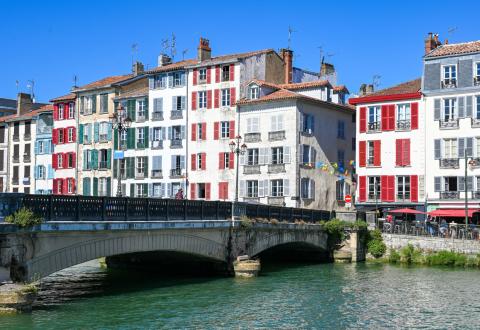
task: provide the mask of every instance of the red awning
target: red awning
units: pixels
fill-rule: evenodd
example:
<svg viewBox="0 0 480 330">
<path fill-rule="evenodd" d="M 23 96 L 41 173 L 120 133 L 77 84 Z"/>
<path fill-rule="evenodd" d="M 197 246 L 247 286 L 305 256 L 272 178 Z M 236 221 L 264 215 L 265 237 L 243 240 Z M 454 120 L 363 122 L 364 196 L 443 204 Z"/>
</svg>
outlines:
<svg viewBox="0 0 480 330">
<path fill-rule="evenodd" d="M 408 208 L 401 208 L 397 209 L 389 210 L 388 213 L 405 214 L 425 214 L 425 213 L 420 211 Z"/>
<path fill-rule="evenodd" d="M 427 215 L 438 217 L 460 217 L 464 218 L 465 216 L 465 209 L 438 209 L 427 213 L 429 214 Z M 468 217 L 472 217 L 474 212 L 479 212 L 480 210 L 478 209 L 469 209 L 468 212 Z"/>
</svg>

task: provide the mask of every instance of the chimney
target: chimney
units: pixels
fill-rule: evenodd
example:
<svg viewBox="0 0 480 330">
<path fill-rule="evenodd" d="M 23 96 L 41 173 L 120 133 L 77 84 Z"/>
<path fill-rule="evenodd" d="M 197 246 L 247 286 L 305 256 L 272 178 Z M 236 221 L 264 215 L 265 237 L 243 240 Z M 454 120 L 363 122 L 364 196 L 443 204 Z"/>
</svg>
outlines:
<svg viewBox="0 0 480 330">
<path fill-rule="evenodd" d="M 138 76 L 140 74 L 144 72 L 144 66 L 141 62 L 137 61 L 132 65 L 132 72 L 134 76 Z"/>
<path fill-rule="evenodd" d="M 209 40 L 201 37 L 200 40 L 199 45 L 197 49 L 197 57 L 199 62 L 203 62 L 202 61 L 211 59 L 211 49 L 209 46 Z"/>
<path fill-rule="evenodd" d="M 17 115 L 22 115 L 27 113 L 31 111 L 33 107 L 33 101 L 31 95 L 26 93 L 18 93 L 17 98 Z"/>
<path fill-rule="evenodd" d="M 438 34 L 434 34 L 430 32 L 425 40 L 425 54 L 427 54 L 429 53 L 436 48 L 441 45 L 441 42 L 439 41 Z"/>
<path fill-rule="evenodd" d="M 329 64 L 329 63 L 322 62 L 320 73 L 320 75 L 321 77 L 325 77 L 331 75 L 335 73 L 335 69 L 333 64 Z"/>
<path fill-rule="evenodd" d="M 171 63 L 172 61 L 170 57 L 164 54 L 160 54 L 158 57 L 158 67 L 162 67 L 163 66 Z"/>
<path fill-rule="evenodd" d="M 280 55 L 284 62 L 284 83 L 287 84 L 292 83 L 293 77 L 292 78 L 293 72 L 293 51 L 289 49 L 281 49 L 280 51 Z"/>
<path fill-rule="evenodd" d="M 365 96 L 374 92 L 374 88 L 373 84 L 368 84 L 368 85 L 364 83 L 364 84 L 361 85 L 359 91 L 359 96 Z"/>
</svg>

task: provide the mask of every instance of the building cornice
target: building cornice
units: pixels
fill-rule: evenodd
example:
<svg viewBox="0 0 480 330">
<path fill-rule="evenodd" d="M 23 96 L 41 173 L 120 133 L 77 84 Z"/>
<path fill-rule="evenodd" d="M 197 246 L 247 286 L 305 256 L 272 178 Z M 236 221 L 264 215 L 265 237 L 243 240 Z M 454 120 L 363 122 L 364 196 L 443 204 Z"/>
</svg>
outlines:
<svg viewBox="0 0 480 330">
<path fill-rule="evenodd" d="M 419 92 L 418 92 L 413 93 L 397 94 L 389 95 L 367 96 L 364 97 L 352 98 L 349 99 L 349 103 L 353 105 L 382 102 L 394 101 L 403 100 L 420 99 L 423 93 Z"/>
</svg>

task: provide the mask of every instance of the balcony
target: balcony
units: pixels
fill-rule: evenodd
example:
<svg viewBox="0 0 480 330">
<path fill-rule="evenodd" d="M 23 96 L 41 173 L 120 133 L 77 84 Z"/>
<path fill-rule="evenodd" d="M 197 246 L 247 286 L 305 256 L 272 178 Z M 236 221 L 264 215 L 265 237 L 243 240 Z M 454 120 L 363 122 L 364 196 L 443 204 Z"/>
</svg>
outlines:
<svg viewBox="0 0 480 330">
<path fill-rule="evenodd" d="M 268 136 L 268 140 L 271 141 L 277 141 L 284 140 L 285 138 L 285 131 L 283 130 L 281 131 L 269 132 Z"/>
<path fill-rule="evenodd" d="M 381 131 L 381 122 L 369 122 L 368 125 L 368 132 L 377 132 Z"/>
<path fill-rule="evenodd" d="M 151 149 L 163 149 L 163 140 L 156 140 L 152 141 L 151 145 Z"/>
<path fill-rule="evenodd" d="M 175 119 L 182 119 L 183 117 L 183 111 L 181 110 L 172 110 L 171 113 L 170 119 L 174 120 Z"/>
<path fill-rule="evenodd" d="M 258 197 L 243 197 L 243 201 L 247 203 L 260 203 L 260 198 Z"/>
<path fill-rule="evenodd" d="M 104 170 L 109 169 L 107 165 L 107 161 L 99 161 L 99 166 L 98 166 L 100 170 Z"/>
<path fill-rule="evenodd" d="M 144 140 L 140 140 L 138 141 L 137 141 L 136 145 L 136 149 L 145 149 L 146 147 L 146 142 L 145 144 Z"/>
<path fill-rule="evenodd" d="M 246 133 L 244 137 L 245 139 L 245 143 L 248 143 L 261 142 L 261 133 Z"/>
<path fill-rule="evenodd" d="M 458 85 L 455 84 L 457 83 L 456 79 L 446 79 L 441 82 L 442 88 L 454 88 Z"/>
<path fill-rule="evenodd" d="M 158 170 L 152 170 L 151 173 L 151 178 L 155 178 L 159 179 L 163 178 L 163 173 L 161 169 L 156 169 Z"/>
<path fill-rule="evenodd" d="M 175 168 L 170 170 L 170 178 L 182 178 L 183 176 L 183 170 L 179 168 Z"/>
<path fill-rule="evenodd" d="M 19 155 L 14 155 L 13 158 L 13 163 L 19 163 L 20 158 Z"/>
<path fill-rule="evenodd" d="M 30 141 L 31 139 L 31 133 L 25 133 L 23 137 L 24 137 L 24 141 Z"/>
<path fill-rule="evenodd" d="M 144 179 L 145 177 L 145 173 L 143 168 L 137 168 L 136 172 L 135 173 L 135 179 Z"/>
<path fill-rule="evenodd" d="M 181 148 L 183 147 L 182 143 L 182 139 L 174 139 L 170 141 L 170 146 L 172 149 Z"/>
<path fill-rule="evenodd" d="M 439 121 L 439 125 L 440 129 L 457 129 L 459 126 L 459 120 L 457 119 L 450 119 L 448 120 L 441 120 Z"/>
<path fill-rule="evenodd" d="M 284 206 L 285 202 L 285 198 L 282 196 L 280 197 L 268 197 L 268 204 L 271 205 L 280 206 Z"/>
<path fill-rule="evenodd" d="M 37 133 L 38 135 L 43 134 L 51 134 L 52 132 L 52 127 L 50 126 L 46 126 L 42 128 L 41 129 L 38 125 L 37 127 Z"/>
<path fill-rule="evenodd" d="M 442 169 L 458 169 L 459 167 L 459 159 L 457 158 L 445 158 L 439 160 L 439 167 Z"/>
<path fill-rule="evenodd" d="M 396 202 L 409 202 L 411 201 L 410 196 L 411 195 L 407 193 L 405 194 L 397 194 L 396 197 Z"/>
<path fill-rule="evenodd" d="M 472 191 L 472 199 L 476 199 L 476 200 L 480 199 L 480 191 Z"/>
<path fill-rule="evenodd" d="M 285 164 L 268 164 L 268 173 L 282 173 L 286 172 L 285 168 Z"/>
<path fill-rule="evenodd" d="M 19 135 L 18 134 L 14 134 L 13 137 L 13 141 L 15 142 L 19 142 L 20 140 Z"/>
<path fill-rule="evenodd" d="M 243 173 L 246 174 L 259 174 L 261 173 L 259 165 L 245 165 L 244 168 Z"/>
<path fill-rule="evenodd" d="M 136 117 L 136 121 L 137 123 L 141 123 L 145 122 L 146 118 L 145 115 L 137 115 Z"/>
<path fill-rule="evenodd" d="M 472 128 L 479 128 L 480 126 L 480 119 L 476 118 L 472 118 L 471 120 L 471 124 Z"/>
<path fill-rule="evenodd" d="M 12 180 L 12 184 L 14 185 L 18 185 L 19 183 L 19 178 L 17 177 L 13 177 Z"/>
<path fill-rule="evenodd" d="M 304 162 L 300 164 L 300 167 L 304 169 L 313 169 L 315 168 L 315 164 L 312 162 Z"/>
<path fill-rule="evenodd" d="M 476 76 L 475 78 L 474 76 L 474 86 L 480 86 L 480 76 Z"/>
<path fill-rule="evenodd" d="M 152 112 L 152 119 L 153 121 L 157 121 L 164 120 L 163 113 L 164 112 Z"/>
<path fill-rule="evenodd" d="M 302 136 L 310 137 L 313 136 L 313 130 L 311 129 L 305 129 L 300 132 Z"/>
<path fill-rule="evenodd" d="M 25 154 L 23 157 L 23 162 L 27 163 L 31 162 L 31 155 L 29 154 Z"/>
<path fill-rule="evenodd" d="M 398 120 L 396 123 L 396 130 L 399 131 L 407 131 L 411 129 L 411 121 L 409 120 Z"/>
<path fill-rule="evenodd" d="M 453 199 L 459 199 L 460 195 L 460 192 L 458 191 L 443 191 L 441 192 L 440 193 L 440 199 L 452 200 Z"/>
</svg>

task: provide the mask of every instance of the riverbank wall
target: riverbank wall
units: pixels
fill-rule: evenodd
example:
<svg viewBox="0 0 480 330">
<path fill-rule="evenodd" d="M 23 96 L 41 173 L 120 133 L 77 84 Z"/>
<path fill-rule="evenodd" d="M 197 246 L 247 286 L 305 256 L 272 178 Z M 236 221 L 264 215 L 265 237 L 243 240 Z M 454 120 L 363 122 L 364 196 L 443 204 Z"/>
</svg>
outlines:
<svg viewBox="0 0 480 330">
<path fill-rule="evenodd" d="M 387 247 L 387 250 L 399 250 L 404 247 L 411 245 L 416 248 L 425 251 L 437 252 L 442 251 L 449 251 L 469 255 L 476 255 L 480 253 L 480 240 L 466 240 L 445 238 L 416 236 L 403 235 L 387 234 L 383 233 L 382 236 L 384 242 Z"/>
</svg>

